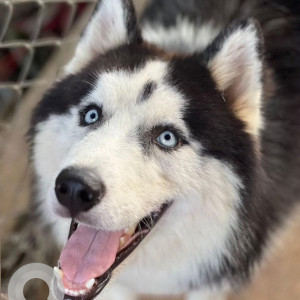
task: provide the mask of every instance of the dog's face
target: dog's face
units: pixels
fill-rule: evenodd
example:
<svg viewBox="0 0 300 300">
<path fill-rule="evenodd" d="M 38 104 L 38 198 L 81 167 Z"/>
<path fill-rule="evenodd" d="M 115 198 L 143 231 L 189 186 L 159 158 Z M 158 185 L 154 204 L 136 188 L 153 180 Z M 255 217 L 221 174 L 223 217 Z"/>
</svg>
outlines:
<svg viewBox="0 0 300 300">
<path fill-rule="evenodd" d="M 254 145 L 257 141 L 260 127 L 261 63 L 257 50 L 259 42 L 255 26 L 250 22 L 242 22 L 234 25 L 225 31 L 202 53 L 186 57 L 166 53 L 142 41 L 130 1 L 108 0 L 102 1 L 83 35 L 73 59 L 66 67 L 66 76 L 47 93 L 35 111 L 32 122 L 33 132 L 33 162 L 37 177 L 38 194 L 48 202 L 50 210 L 60 218 L 73 218 L 78 222 L 96 230 L 119 233 L 119 239 L 124 231 L 154 213 L 160 213 L 164 203 L 175 207 L 184 204 L 197 210 L 197 224 L 204 224 L 209 235 L 207 247 L 223 247 L 237 222 L 243 191 L 247 193 L 254 162 Z"/>
</svg>

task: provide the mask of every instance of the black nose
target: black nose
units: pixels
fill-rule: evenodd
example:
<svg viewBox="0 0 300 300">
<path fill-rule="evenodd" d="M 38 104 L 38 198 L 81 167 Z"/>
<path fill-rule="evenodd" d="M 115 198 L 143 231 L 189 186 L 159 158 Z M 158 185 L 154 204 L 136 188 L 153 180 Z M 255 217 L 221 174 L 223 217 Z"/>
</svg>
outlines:
<svg viewBox="0 0 300 300">
<path fill-rule="evenodd" d="M 70 211 L 72 217 L 76 216 L 80 212 L 88 210 L 98 203 L 104 195 L 105 189 L 104 185 L 97 175 L 92 171 L 88 169 L 78 168 L 69 168 L 63 170 L 58 176 L 56 180 L 55 187 L 55 191 L 58 201 Z"/>
</svg>

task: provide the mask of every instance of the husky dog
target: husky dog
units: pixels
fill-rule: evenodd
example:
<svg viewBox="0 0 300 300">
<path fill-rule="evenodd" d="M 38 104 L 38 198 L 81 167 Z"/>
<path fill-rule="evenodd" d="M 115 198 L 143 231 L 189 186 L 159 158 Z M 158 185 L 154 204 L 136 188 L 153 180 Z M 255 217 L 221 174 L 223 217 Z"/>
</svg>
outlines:
<svg viewBox="0 0 300 300">
<path fill-rule="evenodd" d="M 54 84 L 34 111 L 32 122 L 32 159 L 36 176 L 37 196 L 42 219 L 52 226 L 55 239 L 63 247 L 58 266 L 55 270 L 58 286 L 65 294 L 67 299 L 133 300 L 139 293 L 162 294 L 186 294 L 188 299 L 222 299 L 228 289 L 235 288 L 246 282 L 253 268 L 263 255 L 270 239 L 297 203 L 300 193 L 300 17 L 292 14 L 292 0 L 284 8 L 278 1 L 154 0 L 149 3 L 139 26 L 131 0 L 102 0 L 82 36 L 73 58 L 65 68 L 65 77 Z M 71 219 L 70 237 L 67 242 Z"/>
</svg>

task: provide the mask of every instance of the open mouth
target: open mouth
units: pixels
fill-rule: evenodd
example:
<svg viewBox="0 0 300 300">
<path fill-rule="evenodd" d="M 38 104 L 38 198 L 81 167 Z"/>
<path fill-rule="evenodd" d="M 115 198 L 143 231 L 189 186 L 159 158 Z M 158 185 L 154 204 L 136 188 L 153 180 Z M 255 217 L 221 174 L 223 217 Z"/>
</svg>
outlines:
<svg viewBox="0 0 300 300">
<path fill-rule="evenodd" d="M 159 210 L 152 213 L 133 226 L 124 230 L 117 232 L 107 232 L 81 225 L 72 220 L 70 229 L 68 242 L 62 251 L 58 267 L 54 267 L 54 273 L 56 277 L 56 286 L 65 294 L 64 299 L 77 300 L 92 300 L 100 293 L 110 280 L 112 275 L 113 270 L 117 268 L 137 247 L 141 242 L 150 232 L 161 217 L 171 204 L 163 204 Z"/>
</svg>

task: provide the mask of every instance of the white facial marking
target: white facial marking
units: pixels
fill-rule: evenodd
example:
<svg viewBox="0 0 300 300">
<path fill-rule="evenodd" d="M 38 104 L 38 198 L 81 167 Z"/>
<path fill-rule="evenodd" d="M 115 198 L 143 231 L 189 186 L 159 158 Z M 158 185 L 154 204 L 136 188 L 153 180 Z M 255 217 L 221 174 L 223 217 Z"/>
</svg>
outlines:
<svg viewBox="0 0 300 300">
<path fill-rule="evenodd" d="M 230 168 L 213 158 L 201 158 L 192 150 L 183 155 L 174 155 L 173 162 L 167 162 L 165 167 L 168 168 L 168 174 L 173 174 L 172 178 L 180 185 L 181 195 L 172 205 L 144 242 L 142 247 L 138 247 L 133 254 L 129 263 L 120 275 L 119 282 L 125 284 L 138 292 L 163 294 L 168 293 L 181 293 L 188 290 L 191 284 L 197 286 L 202 284 L 205 280 L 205 271 L 219 270 L 222 255 L 228 253 L 228 240 L 231 236 L 233 228 L 237 227 L 237 210 L 240 203 L 239 189 L 243 187 L 239 179 Z M 148 285 L 151 278 L 152 285 Z M 134 284 L 138 281 L 139 285 Z M 180 156 L 180 165 L 178 162 Z"/>
<path fill-rule="evenodd" d="M 106 186 L 107 192 L 101 202 L 89 211 L 80 216 L 85 223 L 107 230 L 114 230 L 130 228 L 142 218 L 160 207 L 165 201 L 173 200 L 173 204 L 132 257 L 132 261 L 121 275 L 121 280 L 129 284 L 138 280 L 140 284 L 138 288 L 143 292 L 152 292 L 151 287 L 155 288 L 155 292 L 182 291 L 193 280 L 203 280 L 199 273 L 200 267 L 219 269 L 220 258 L 228 249 L 227 241 L 237 220 L 237 211 L 240 201 L 239 194 L 242 184 L 230 166 L 214 158 L 201 155 L 202 146 L 199 141 L 189 140 L 190 144 L 167 153 L 151 144 L 149 154 L 145 154 L 143 147 L 140 143 L 140 132 L 162 123 L 172 124 L 189 138 L 189 131 L 183 119 L 184 109 L 187 99 L 165 80 L 168 70 L 168 63 L 160 61 L 150 61 L 141 69 L 132 72 L 121 70 L 99 75 L 95 89 L 85 98 L 81 104 L 71 109 L 68 114 L 52 116 L 39 125 L 35 139 L 34 158 L 34 166 L 40 179 L 39 194 L 43 200 L 47 194 L 52 207 L 60 208 L 54 193 L 54 182 L 60 171 L 68 166 L 91 167 L 99 174 Z M 79 111 L 91 103 L 101 106 L 106 119 L 99 127 L 93 130 L 78 125 Z M 150 81 L 156 82 L 157 86 L 150 98 L 144 102 L 139 102 L 138 98 L 145 84 Z M 169 258 L 165 262 L 163 273 L 156 272 L 164 256 Z M 43 204 L 44 217 L 51 222 L 55 219 L 49 217 L 49 209 Z M 63 226 L 67 231 L 69 226 L 59 223 L 54 229 L 58 234 Z M 148 285 L 151 277 L 153 285 Z"/>
<path fill-rule="evenodd" d="M 166 50 L 174 52 L 174 51 L 178 51 L 179 53 L 190 54 L 201 51 L 209 45 L 221 30 L 210 22 L 198 26 L 187 19 L 178 18 L 176 24 L 168 29 L 160 24 L 152 24 L 145 23 L 142 28 L 143 38 L 147 41 L 156 45 Z"/>
<path fill-rule="evenodd" d="M 97 170 L 107 188 L 107 195 L 101 200 L 101 204 L 96 206 L 86 213 L 82 213 L 82 221 L 107 230 L 114 230 L 123 229 L 134 222 L 136 222 L 159 207 L 165 201 L 170 199 L 176 191 L 161 171 L 158 161 L 151 157 L 145 157 L 143 148 L 139 143 L 138 128 L 149 130 L 159 124 L 175 123 L 183 132 L 188 132 L 182 118 L 182 96 L 164 82 L 168 66 L 166 62 L 158 61 L 150 61 L 140 70 L 131 72 L 125 71 L 114 71 L 100 75 L 95 88 L 85 99 L 85 105 L 91 103 L 102 107 L 103 115 L 108 119 L 99 128 L 91 132 L 74 147 L 61 165 L 61 169 L 71 166 L 85 166 Z M 149 81 L 157 82 L 159 84 L 147 102 L 139 103 L 138 98 L 145 85 Z"/>
</svg>

